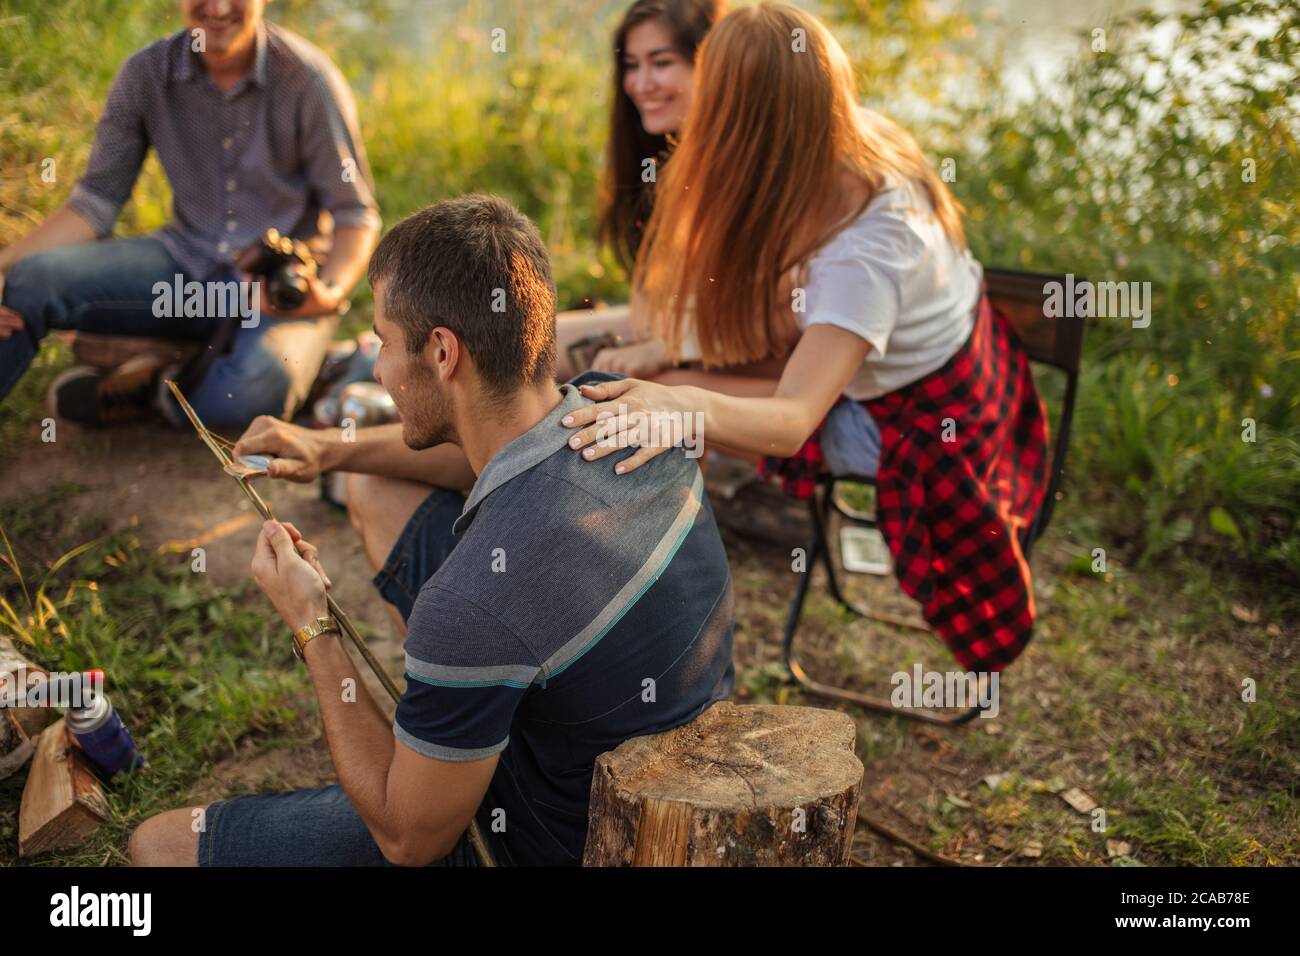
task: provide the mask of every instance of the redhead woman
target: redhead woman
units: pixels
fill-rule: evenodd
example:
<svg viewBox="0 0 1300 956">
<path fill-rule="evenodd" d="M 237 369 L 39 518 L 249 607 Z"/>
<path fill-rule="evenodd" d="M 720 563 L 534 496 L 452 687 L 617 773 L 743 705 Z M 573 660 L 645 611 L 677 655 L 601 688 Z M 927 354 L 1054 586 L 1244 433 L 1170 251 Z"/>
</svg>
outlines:
<svg viewBox="0 0 1300 956">
<path fill-rule="evenodd" d="M 653 160 L 656 180 L 661 176 L 696 100 L 694 90 L 696 49 L 714 23 L 726 10 L 725 0 L 638 0 L 628 11 L 614 36 L 615 87 L 600 198 L 599 235 L 631 272 L 654 207 L 655 182 L 646 183 L 647 165 Z M 590 365 L 594 370 L 648 379 L 669 384 L 688 384 L 736 395 L 771 395 L 785 363 L 781 355 L 758 359 L 722 348 L 706 368 L 693 334 L 687 332 L 676 355 L 671 355 L 662 331 L 652 324 L 634 286 L 631 305 L 602 310 L 561 313 L 557 318 L 558 378 L 565 381 L 578 371 L 569 360 L 569 346 L 588 335 L 612 334 L 619 344 L 596 351 Z M 873 474 L 878 434 L 873 421 L 864 413 L 836 418 L 831 431 L 848 437 L 839 444 L 856 450 L 855 469 Z M 787 329 L 790 344 L 799 336 L 794 324 Z"/>
<path fill-rule="evenodd" d="M 876 473 L 881 529 L 894 556 L 900 582 L 966 668 L 997 671 L 1021 652 L 1031 633 L 1035 607 L 1021 541 L 1043 500 L 1047 421 L 1025 357 L 1004 318 L 992 310 L 982 290 L 982 269 L 966 248 L 958 204 L 905 129 L 858 106 L 853 71 L 841 47 L 817 18 L 785 3 L 737 9 L 714 28 L 700 50 L 692 109 L 672 161 L 661 174 L 656 201 L 637 260 L 635 291 L 671 359 L 697 347 L 703 367 L 783 360 L 783 371 L 766 394 L 731 393 L 694 384 L 626 379 L 583 388 L 597 403 L 570 416 L 571 445 L 594 462 L 642 440 L 645 421 L 702 421 L 707 445 L 752 458 L 794 494 L 808 497 L 821 470 Z M 611 465 L 621 473 L 643 466 L 668 448 L 643 445 Z"/>
</svg>

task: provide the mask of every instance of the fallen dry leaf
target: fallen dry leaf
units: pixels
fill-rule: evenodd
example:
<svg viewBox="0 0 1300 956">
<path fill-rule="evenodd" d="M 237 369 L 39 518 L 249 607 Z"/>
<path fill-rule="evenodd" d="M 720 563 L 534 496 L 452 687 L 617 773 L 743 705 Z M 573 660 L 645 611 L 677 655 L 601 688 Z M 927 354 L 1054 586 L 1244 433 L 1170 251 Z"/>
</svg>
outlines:
<svg viewBox="0 0 1300 956">
<path fill-rule="evenodd" d="M 1259 614 L 1257 610 L 1247 608 L 1243 605 L 1239 603 L 1234 603 L 1231 609 L 1231 613 L 1234 618 L 1243 623 L 1251 624 L 1258 623 L 1259 619 Z"/>
<path fill-rule="evenodd" d="M 1021 855 L 1030 858 L 1038 858 L 1042 856 L 1042 843 L 1036 839 L 1025 844 L 1021 851 Z"/>
<path fill-rule="evenodd" d="M 1132 849 L 1131 844 L 1125 841 L 1121 841 L 1107 838 L 1106 843 L 1107 856 L 1112 858 L 1131 855 Z"/>
<path fill-rule="evenodd" d="M 1081 814 L 1088 814 L 1098 806 L 1097 802 L 1087 793 L 1076 787 L 1073 787 L 1060 793 L 1061 798 L 1074 809 Z"/>
<path fill-rule="evenodd" d="M 1013 843 L 1000 833 L 994 833 L 986 841 L 988 845 L 996 849 L 1005 851 L 1012 849 Z"/>
<path fill-rule="evenodd" d="M 982 779 L 982 782 L 991 789 L 996 790 L 1006 781 L 1011 777 L 1010 772 L 1002 772 L 985 775 Z"/>
</svg>

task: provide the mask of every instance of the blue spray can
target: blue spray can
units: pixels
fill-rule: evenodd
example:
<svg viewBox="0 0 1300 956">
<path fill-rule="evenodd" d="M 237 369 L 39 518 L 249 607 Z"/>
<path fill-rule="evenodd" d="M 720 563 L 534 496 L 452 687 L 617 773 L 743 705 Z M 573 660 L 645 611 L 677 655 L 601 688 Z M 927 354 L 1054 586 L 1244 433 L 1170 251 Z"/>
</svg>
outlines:
<svg viewBox="0 0 1300 956">
<path fill-rule="evenodd" d="M 66 716 L 66 726 L 87 756 L 108 777 L 141 766 L 144 762 L 128 729 L 106 696 L 101 693 L 86 692 L 83 707 L 69 709 Z"/>
</svg>

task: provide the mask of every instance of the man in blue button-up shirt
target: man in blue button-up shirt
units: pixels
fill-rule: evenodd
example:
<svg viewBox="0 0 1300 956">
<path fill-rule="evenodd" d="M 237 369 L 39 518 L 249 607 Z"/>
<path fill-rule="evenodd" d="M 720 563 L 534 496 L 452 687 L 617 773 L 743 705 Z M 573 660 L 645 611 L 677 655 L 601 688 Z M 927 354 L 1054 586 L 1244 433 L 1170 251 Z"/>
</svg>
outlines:
<svg viewBox="0 0 1300 956">
<path fill-rule="evenodd" d="M 323 358 L 336 312 L 360 275 L 379 233 L 380 223 L 351 93 L 337 68 L 321 51 L 294 34 L 263 21 L 264 0 L 181 0 L 187 28 L 132 55 L 118 72 L 100 118 L 88 167 L 63 206 L 20 242 L 0 252 L 0 399 L 11 389 L 29 365 L 43 336 L 52 329 L 226 343 L 191 387 L 190 401 L 209 424 L 243 424 L 259 414 L 282 415 L 301 401 Z M 272 310 L 262 289 L 227 284 L 242 278 L 239 256 L 269 228 L 301 239 L 315 238 L 323 211 L 333 220 L 332 242 L 302 306 L 287 314 Z M 51 391 L 56 413 L 91 425 L 134 416 L 154 402 L 176 420 L 175 406 L 158 398 L 162 367 L 145 362 L 134 371 L 105 375 L 75 368 Z M 146 238 L 108 239 L 151 147 L 156 153 L 174 193 L 172 222 Z"/>
</svg>

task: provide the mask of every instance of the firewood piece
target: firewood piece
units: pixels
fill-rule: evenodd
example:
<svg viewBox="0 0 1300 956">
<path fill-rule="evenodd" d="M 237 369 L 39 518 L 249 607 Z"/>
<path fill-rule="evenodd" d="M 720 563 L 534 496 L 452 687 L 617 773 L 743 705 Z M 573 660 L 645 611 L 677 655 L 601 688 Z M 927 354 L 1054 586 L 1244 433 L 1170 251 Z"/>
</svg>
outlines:
<svg viewBox="0 0 1300 956">
<path fill-rule="evenodd" d="M 755 481 L 740 487 L 731 498 L 710 494 L 710 502 L 720 527 L 740 538 L 766 545 L 774 544 L 786 549 L 806 546 L 812 531 L 806 502 L 784 495 L 775 484 Z"/>
<path fill-rule="evenodd" d="M 102 371 L 111 371 L 131 360 L 144 356 L 155 357 L 169 363 L 182 361 L 198 349 L 191 340 L 113 335 L 84 332 L 60 332 L 55 335 L 71 345 L 74 362 L 81 365 L 89 365 Z"/>
<path fill-rule="evenodd" d="M 768 705 L 737 706 L 725 701 L 717 703 L 693 722 L 665 733 L 634 738 L 596 759 L 591 795 L 584 865 L 710 866 L 781 865 L 819 866 L 848 864 L 864 767 L 854 752 L 855 724 L 846 714 L 816 708 Z"/>
<path fill-rule="evenodd" d="M 0 638 L 0 779 L 6 778 L 21 768 L 35 751 L 31 742 L 49 722 L 52 715 L 48 707 L 6 707 L 3 702 L 22 693 L 18 686 L 19 674 L 30 682 L 36 674 L 42 679 L 47 676 L 45 671 L 25 659 L 8 638 Z"/>
<path fill-rule="evenodd" d="M 19 853 L 22 858 L 79 844 L 91 836 L 108 817 L 109 809 L 100 785 L 84 755 L 68 735 L 64 721 L 61 719 L 41 733 L 23 794 L 19 814 Z"/>
<path fill-rule="evenodd" d="M 33 754 L 35 749 L 13 711 L 8 708 L 0 708 L 0 781 L 19 770 Z"/>
<path fill-rule="evenodd" d="M 10 639 L 0 637 L 0 707 L 5 706 L 5 702 L 12 697 L 21 696 L 22 688 L 17 685 L 21 675 L 30 685 L 36 678 L 48 676 L 44 670 L 26 659 L 17 649 Z M 35 736 L 34 732 L 28 736 Z"/>
</svg>

